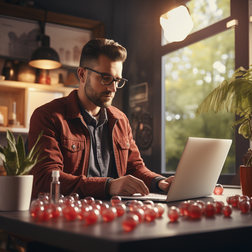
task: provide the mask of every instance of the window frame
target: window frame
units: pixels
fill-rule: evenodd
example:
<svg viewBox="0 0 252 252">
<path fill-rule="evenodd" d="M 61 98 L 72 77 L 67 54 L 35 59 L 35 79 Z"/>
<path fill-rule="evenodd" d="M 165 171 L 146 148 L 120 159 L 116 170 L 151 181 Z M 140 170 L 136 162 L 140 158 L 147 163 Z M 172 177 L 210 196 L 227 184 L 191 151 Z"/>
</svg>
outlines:
<svg viewBox="0 0 252 252">
<path fill-rule="evenodd" d="M 160 78 L 156 78 L 155 82 L 159 83 L 154 90 L 154 98 L 155 100 L 154 111 L 156 118 L 153 123 L 153 126 L 155 134 L 153 145 L 153 156 L 155 164 L 152 170 L 166 177 L 174 174 L 174 172 L 162 172 L 162 167 L 165 167 L 165 136 L 164 138 L 165 130 L 164 131 L 165 123 L 165 89 L 163 81 L 164 81 L 164 64 L 162 64 L 162 56 L 182 48 L 210 37 L 227 30 L 226 23 L 234 19 L 238 20 L 238 25 L 235 26 L 235 69 L 241 66 L 247 69 L 249 68 L 249 0 L 242 1 L 236 0 L 230 0 L 230 16 L 220 21 L 200 30 L 188 35 L 184 41 L 171 43 L 163 46 L 161 44 L 161 35 L 157 49 L 156 54 L 157 56 L 154 69 L 155 71 L 160 73 Z M 239 134 L 238 133 L 238 126 L 235 129 L 235 174 L 224 174 L 220 175 L 218 182 L 219 183 L 227 185 L 240 185 L 239 165 L 242 165 L 242 156 L 246 153 L 249 146 L 249 141 Z M 159 29 L 160 35 L 161 33 L 161 26 Z M 236 121 L 239 116 L 235 116 Z M 163 13 L 159 13 L 160 16 Z"/>
</svg>

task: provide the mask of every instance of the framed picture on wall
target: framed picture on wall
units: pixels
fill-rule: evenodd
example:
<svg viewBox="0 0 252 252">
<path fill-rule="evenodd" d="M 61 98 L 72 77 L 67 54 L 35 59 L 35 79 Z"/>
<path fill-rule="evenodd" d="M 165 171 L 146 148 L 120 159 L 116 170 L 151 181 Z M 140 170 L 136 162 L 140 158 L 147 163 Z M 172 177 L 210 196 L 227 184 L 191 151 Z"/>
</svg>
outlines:
<svg viewBox="0 0 252 252">
<path fill-rule="evenodd" d="M 130 92 L 129 98 L 130 96 L 129 101 L 130 107 L 135 107 L 136 102 L 137 103 L 140 103 L 148 101 L 148 83 L 146 82 L 130 86 L 130 89 L 129 94 Z"/>
<path fill-rule="evenodd" d="M 92 37 L 92 31 L 84 29 L 55 24 L 50 23 L 46 23 L 45 30 L 45 34 L 50 37 L 50 46 L 55 50 L 56 50 L 60 58 L 60 62 L 64 65 L 78 67 L 80 59 L 81 51 L 83 47 Z"/>
<path fill-rule="evenodd" d="M 39 46 L 37 39 L 37 35 L 38 37 L 40 31 L 39 28 L 39 23 L 36 21 L 23 19 L 19 18 L 0 15 L 0 56 L 7 58 L 11 58 L 23 60 L 29 60 L 33 51 Z"/>
</svg>

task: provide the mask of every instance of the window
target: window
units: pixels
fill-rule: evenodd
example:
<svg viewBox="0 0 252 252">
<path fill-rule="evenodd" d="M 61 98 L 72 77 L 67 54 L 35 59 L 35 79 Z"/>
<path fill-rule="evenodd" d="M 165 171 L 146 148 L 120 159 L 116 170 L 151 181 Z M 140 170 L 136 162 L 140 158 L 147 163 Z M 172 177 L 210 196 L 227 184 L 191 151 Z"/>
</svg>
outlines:
<svg viewBox="0 0 252 252">
<path fill-rule="evenodd" d="M 223 138 L 230 138 L 234 140 L 220 178 L 220 183 L 229 184 L 239 184 L 239 177 L 237 172 L 240 164 L 242 155 L 245 154 L 248 147 L 248 141 L 239 136 L 236 129 L 231 129 L 232 124 L 235 119 L 235 115 L 230 113 L 222 113 L 214 114 L 211 112 L 195 117 L 197 107 L 210 91 L 219 85 L 224 78 L 230 78 L 234 70 L 240 66 L 248 67 L 248 15 L 248 1 L 244 1 L 242 5 L 239 0 L 193 0 L 186 2 L 195 24 L 194 29 L 191 33 L 185 40 L 181 42 L 162 45 L 160 51 L 162 62 L 162 86 L 160 90 L 161 104 L 160 113 L 162 125 L 161 123 L 160 145 L 161 147 L 161 173 L 165 175 L 174 173 L 182 153 L 186 141 L 189 136 L 200 137 Z M 238 19 L 238 26 L 231 28 L 226 28 L 226 23 L 233 19 Z M 164 44 L 164 38 L 160 40 Z"/>
<path fill-rule="evenodd" d="M 234 130 L 230 128 L 234 120 L 234 115 L 229 113 L 208 113 L 195 117 L 195 112 L 198 106 L 207 94 L 220 84 L 223 79 L 231 77 L 234 71 L 234 28 L 221 33 L 188 46 L 163 56 L 163 60 L 165 69 L 165 140 L 166 144 L 165 146 L 166 160 L 165 171 L 175 171 L 177 166 L 186 141 L 189 136 L 233 139 L 232 149 L 227 159 L 223 173 L 235 173 L 234 164 L 235 160 L 234 145 Z"/>
</svg>

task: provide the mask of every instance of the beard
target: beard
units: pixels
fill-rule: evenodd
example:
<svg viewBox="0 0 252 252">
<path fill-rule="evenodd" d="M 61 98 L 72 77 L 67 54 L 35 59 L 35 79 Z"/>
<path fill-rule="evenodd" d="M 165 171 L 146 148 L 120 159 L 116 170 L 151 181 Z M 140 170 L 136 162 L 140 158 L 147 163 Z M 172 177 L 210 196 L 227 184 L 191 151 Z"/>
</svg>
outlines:
<svg viewBox="0 0 252 252">
<path fill-rule="evenodd" d="M 93 88 L 90 81 L 90 77 L 88 76 L 86 80 L 86 85 L 85 83 L 84 91 L 88 99 L 92 102 L 97 106 L 102 108 L 106 108 L 110 106 L 112 103 L 114 97 L 114 93 L 109 91 L 106 91 L 99 93 Z M 108 98 L 107 95 L 112 96 L 112 98 Z"/>
</svg>

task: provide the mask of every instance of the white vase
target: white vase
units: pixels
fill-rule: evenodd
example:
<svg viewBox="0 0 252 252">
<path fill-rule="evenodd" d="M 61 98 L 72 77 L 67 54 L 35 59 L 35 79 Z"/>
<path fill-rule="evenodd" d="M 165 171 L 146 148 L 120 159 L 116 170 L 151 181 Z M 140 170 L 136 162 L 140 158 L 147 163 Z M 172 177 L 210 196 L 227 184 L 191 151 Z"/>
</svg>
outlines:
<svg viewBox="0 0 252 252">
<path fill-rule="evenodd" d="M 23 175 L 21 176 L 0 176 L 0 211 L 22 211 L 29 210 L 31 198 L 32 189 L 33 181 L 33 175 Z"/>
</svg>

